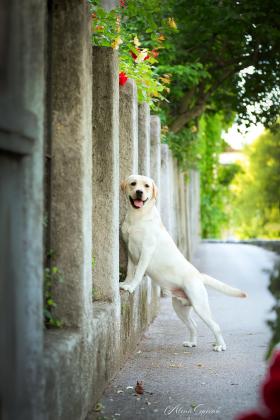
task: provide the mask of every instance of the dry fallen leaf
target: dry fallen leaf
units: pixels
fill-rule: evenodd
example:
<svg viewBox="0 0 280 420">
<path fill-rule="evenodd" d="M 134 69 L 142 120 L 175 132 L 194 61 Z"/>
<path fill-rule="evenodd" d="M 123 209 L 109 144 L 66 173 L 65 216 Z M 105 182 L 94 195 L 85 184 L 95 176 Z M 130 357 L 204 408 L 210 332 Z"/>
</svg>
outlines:
<svg viewBox="0 0 280 420">
<path fill-rule="evenodd" d="M 138 394 L 143 394 L 144 392 L 144 390 L 143 381 L 137 381 L 137 383 L 135 387 L 135 392 Z"/>
</svg>

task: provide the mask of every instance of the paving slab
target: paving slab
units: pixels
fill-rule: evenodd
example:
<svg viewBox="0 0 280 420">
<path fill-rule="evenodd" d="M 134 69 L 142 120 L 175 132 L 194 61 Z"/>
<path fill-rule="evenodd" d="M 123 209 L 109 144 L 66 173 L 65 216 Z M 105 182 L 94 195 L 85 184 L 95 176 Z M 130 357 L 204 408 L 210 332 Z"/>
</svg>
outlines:
<svg viewBox="0 0 280 420">
<path fill-rule="evenodd" d="M 276 254 L 255 246 L 239 244 L 204 243 L 199 246 L 194 263 L 200 270 L 247 292 L 248 299 L 231 298 L 209 289 L 210 303 L 214 317 L 220 324 L 228 347 L 227 351 L 219 353 L 212 351 L 213 337 L 207 327 L 198 318 L 199 334 L 198 346 L 194 349 L 181 346 L 186 334 L 184 326 L 174 312 L 169 298 L 162 298 L 160 313 L 142 338 L 136 350 L 127 361 L 123 368 L 106 389 L 96 412 L 91 415 L 90 420 L 115 419 L 127 420 L 136 419 L 146 420 L 173 419 L 194 419 L 199 418 L 215 420 L 235 419 L 236 414 L 258 405 L 258 393 L 259 385 L 265 371 L 265 355 L 271 333 L 265 322 L 272 316 L 270 311 L 274 301 L 267 289 L 269 282 L 269 275 L 277 259 Z M 137 381 L 143 381 L 144 394 L 137 395 L 134 390 Z"/>
</svg>

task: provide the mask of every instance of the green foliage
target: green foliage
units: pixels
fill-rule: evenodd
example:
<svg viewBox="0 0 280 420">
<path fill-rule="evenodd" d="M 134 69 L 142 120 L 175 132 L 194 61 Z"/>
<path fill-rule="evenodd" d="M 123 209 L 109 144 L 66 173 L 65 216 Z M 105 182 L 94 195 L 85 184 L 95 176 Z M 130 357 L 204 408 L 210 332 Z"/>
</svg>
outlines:
<svg viewBox="0 0 280 420">
<path fill-rule="evenodd" d="M 280 132 L 274 132 L 266 131 L 255 142 L 246 148 L 245 152 L 247 159 L 242 166 L 242 172 L 238 173 L 234 179 L 233 184 L 234 201 L 233 202 L 233 224 L 239 237 L 243 239 L 252 238 L 280 238 L 280 219 L 279 208 L 280 186 Z"/>
<path fill-rule="evenodd" d="M 226 165 L 220 165 L 219 167 L 218 174 L 218 178 L 219 184 L 226 186 L 229 186 L 237 174 L 242 171 L 240 164 L 234 163 Z"/>
<path fill-rule="evenodd" d="M 190 128 L 184 128 L 180 133 L 176 134 L 172 132 L 169 132 L 165 135 L 164 140 L 169 146 L 172 151 L 173 155 L 177 160 L 182 170 L 186 172 L 190 169 L 197 168 L 199 160 L 201 158 L 197 133 L 197 126 L 193 126 Z"/>
<path fill-rule="evenodd" d="M 224 126 L 223 116 L 219 113 L 212 116 L 205 116 L 200 120 L 199 131 L 199 144 L 200 152 L 203 157 L 200 161 L 199 165 L 201 178 L 200 180 L 201 188 L 201 233 L 203 238 L 219 238 L 223 227 L 227 224 L 227 220 L 226 208 L 228 200 L 228 188 L 227 179 L 225 175 L 225 171 L 219 163 L 219 155 L 223 150 L 224 144 L 221 135 L 222 130 Z"/>
<path fill-rule="evenodd" d="M 172 91 L 170 96 L 172 97 L 172 102 L 177 101 L 183 98 L 187 89 L 190 89 L 198 85 L 200 81 L 209 77 L 209 73 L 206 71 L 201 63 L 186 63 L 183 65 L 179 64 L 169 65 L 170 64 L 162 65 L 157 66 L 157 72 L 160 74 L 170 74 L 172 82 Z"/>
<path fill-rule="evenodd" d="M 280 90 L 279 91 L 280 58 L 279 3 L 275 0 L 265 2 L 258 0 L 251 2 L 235 2 L 228 0 L 219 1 L 199 0 L 174 0 L 168 3 L 178 27 L 178 31 L 173 38 L 173 45 L 162 53 L 161 64 L 176 68 L 184 67 L 188 68 L 190 64 L 199 63 L 200 68 L 193 82 L 176 79 L 174 90 L 172 85 L 169 98 L 170 105 L 165 105 L 171 120 L 171 129 L 176 132 L 180 131 L 184 126 L 207 111 L 237 114 L 238 119 L 246 124 L 260 122 L 269 125 L 275 123 L 279 114 Z M 248 105 L 254 105 L 258 103 L 262 104 L 248 112 Z M 166 7 L 164 1 L 162 7 Z"/>
<path fill-rule="evenodd" d="M 241 170 L 240 166 L 236 164 L 224 166 L 219 163 L 219 154 L 225 150 L 225 143 L 221 136 L 222 129 L 227 128 L 227 122 L 225 121 L 222 113 L 210 115 L 205 114 L 200 120 L 198 126 L 194 125 L 188 128 L 185 128 L 177 134 L 169 132 L 165 135 L 164 139 L 169 145 L 182 170 L 187 173 L 189 169 L 195 168 L 200 170 L 201 182 L 201 233 L 203 238 L 219 238 L 224 228 L 227 227 L 229 218 L 231 194 L 229 186 L 236 174 Z"/>
<path fill-rule="evenodd" d="M 149 8 L 146 1 L 143 10 L 139 14 L 139 1 L 128 1 L 125 7 L 118 7 L 108 12 L 98 5 L 99 2 L 93 1 L 89 1 L 93 18 L 92 25 L 93 30 L 92 35 L 93 45 L 111 47 L 119 51 L 119 59 L 120 71 L 125 73 L 127 77 L 133 79 L 136 83 L 138 90 L 138 99 L 140 103 L 146 102 L 152 106 L 160 100 L 165 100 L 164 91 L 169 89 L 164 83 L 170 80 L 164 82 L 160 75 L 154 70 L 157 63 L 158 48 L 162 48 L 162 41 L 165 37 L 161 32 L 170 32 L 170 24 L 167 18 L 159 27 L 152 18 L 155 9 L 159 3 L 158 1 L 149 2 Z"/>
<path fill-rule="evenodd" d="M 53 298 L 52 293 L 52 289 L 54 285 L 63 282 L 63 277 L 61 271 L 55 265 L 50 268 L 44 268 L 44 288 L 43 292 L 44 298 L 44 312 L 45 326 L 48 328 L 53 327 L 60 328 L 62 325 L 62 321 L 55 317 L 53 313 L 53 309 L 57 306 Z"/>
</svg>

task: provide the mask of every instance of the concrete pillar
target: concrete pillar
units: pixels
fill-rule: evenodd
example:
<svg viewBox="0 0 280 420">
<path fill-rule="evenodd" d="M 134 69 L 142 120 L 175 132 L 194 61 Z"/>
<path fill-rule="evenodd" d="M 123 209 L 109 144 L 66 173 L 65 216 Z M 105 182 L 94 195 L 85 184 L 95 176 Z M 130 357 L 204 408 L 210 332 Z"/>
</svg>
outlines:
<svg viewBox="0 0 280 420">
<path fill-rule="evenodd" d="M 201 230 L 200 211 L 200 174 L 198 170 L 196 170 L 196 203 L 197 219 L 196 223 L 197 229 L 197 245 L 198 245 L 201 238 Z"/>
<path fill-rule="evenodd" d="M 170 181 L 170 225 L 171 235 L 176 244 L 177 243 L 177 239 L 176 226 L 177 225 L 176 218 L 176 201 L 175 199 L 176 195 L 175 191 L 177 187 L 175 179 L 175 160 L 170 151 L 169 152 L 169 161 L 170 169 L 169 167 Z"/>
<path fill-rule="evenodd" d="M 92 116 L 93 126 L 93 181 L 92 185 L 93 197 L 93 253 L 95 264 L 93 275 L 94 298 L 100 300 L 119 301 L 119 175 L 119 99 L 118 64 L 118 56 L 115 50 L 108 48 L 93 47 L 93 112 Z"/>
<path fill-rule="evenodd" d="M 186 237 L 187 229 L 186 221 L 187 213 L 186 201 L 185 188 L 186 187 L 185 182 L 185 177 L 183 173 L 179 170 L 178 177 L 179 183 L 178 181 L 179 197 L 179 247 L 184 256 L 187 257 L 187 241 Z"/>
<path fill-rule="evenodd" d="M 192 234 L 191 236 L 192 228 L 192 224 L 191 219 L 192 221 L 191 212 L 191 202 L 190 193 L 191 195 L 190 188 L 190 179 L 189 177 L 187 184 L 185 184 L 185 192 L 186 212 L 186 233 L 185 231 L 186 237 L 187 252 L 186 256 L 189 261 L 191 261 L 192 257 Z"/>
<path fill-rule="evenodd" d="M 120 168 L 120 181 L 126 179 L 129 175 L 138 173 L 138 113 L 137 94 L 137 90 L 135 82 L 129 79 L 125 85 L 120 87 L 119 109 L 120 117 L 120 162 L 119 160 Z M 123 275 L 126 273 L 127 263 L 127 253 L 125 245 L 121 238 L 120 243 L 120 270 Z M 120 189 L 120 225 L 122 224 L 127 210 L 127 201 Z"/>
<path fill-rule="evenodd" d="M 173 224 L 174 230 L 174 239 L 178 247 L 179 246 L 180 228 L 180 208 L 179 187 L 179 177 L 178 162 L 173 157 L 173 183 L 174 187 L 173 194 L 174 222 L 174 226 Z"/>
<path fill-rule="evenodd" d="M 138 173 L 146 176 L 150 176 L 150 108 L 147 103 L 143 103 L 138 105 L 138 165 L 139 163 Z"/>
<path fill-rule="evenodd" d="M 171 196 L 172 192 L 171 186 L 172 178 L 171 170 L 170 159 L 171 158 L 169 148 L 167 144 L 161 144 L 161 170 L 160 183 L 161 187 L 164 191 L 164 200 L 161 200 L 161 217 L 164 225 L 170 234 L 172 235 L 171 224 L 172 200 Z"/>
<path fill-rule="evenodd" d="M 193 254 L 193 248 L 195 243 L 196 229 L 195 222 L 196 224 L 196 213 L 195 192 L 195 177 L 194 170 L 190 170 L 189 180 L 190 196 L 190 234 L 191 248 L 191 253 L 190 258 L 192 258 Z"/>
<path fill-rule="evenodd" d="M 55 259 L 54 263 L 63 274 L 63 283 L 55 285 L 53 293 L 57 306 L 55 310 L 56 317 L 60 319 L 66 327 L 79 327 L 90 319 L 92 307 L 92 292 L 91 269 L 92 249 L 91 238 L 92 234 L 91 221 L 92 206 L 91 179 L 92 174 L 91 145 L 92 130 L 91 125 L 91 103 L 92 89 L 90 23 L 87 4 L 86 0 L 80 1 L 56 0 L 52 2 L 51 70 L 50 79 L 52 90 L 50 103 L 51 113 L 52 161 L 51 192 L 51 247 L 54 251 Z"/>
<path fill-rule="evenodd" d="M 151 176 L 159 189 L 159 194 L 157 200 L 157 206 L 160 210 L 160 176 L 161 154 L 161 142 L 160 133 L 161 129 L 160 122 L 160 118 L 157 116 L 151 116 L 150 121 L 150 140 L 151 144 L 150 148 L 151 166 Z"/>
<path fill-rule="evenodd" d="M 159 190 L 159 193 L 157 199 L 157 207 L 160 212 L 160 188 L 161 166 L 161 131 L 160 118 L 157 116 L 151 116 L 150 119 L 150 163 L 151 167 L 150 171 L 150 175 L 156 184 Z M 155 300 L 160 296 L 160 287 L 153 283 L 152 288 L 152 295 Z"/>
<path fill-rule="evenodd" d="M 42 296 L 43 274 L 43 146 L 44 118 L 44 94 L 45 89 L 44 74 L 45 2 L 37 2 L 26 0 L 23 8 L 21 2 L 14 0 L 1 2 L 0 71 L 0 228 L 0 419 L 43 420 L 42 408 L 43 400 L 42 368 L 43 350 L 43 313 Z"/>
<path fill-rule="evenodd" d="M 190 233 L 191 249 L 191 253 L 190 258 L 192 258 L 198 244 L 200 235 L 200 189 L 199 176 L 199 172 L 195 170 L 191 170 L 190 173 L 189 193 L 190 197 L 189 202 L 190 224 Z"/>
</svg>

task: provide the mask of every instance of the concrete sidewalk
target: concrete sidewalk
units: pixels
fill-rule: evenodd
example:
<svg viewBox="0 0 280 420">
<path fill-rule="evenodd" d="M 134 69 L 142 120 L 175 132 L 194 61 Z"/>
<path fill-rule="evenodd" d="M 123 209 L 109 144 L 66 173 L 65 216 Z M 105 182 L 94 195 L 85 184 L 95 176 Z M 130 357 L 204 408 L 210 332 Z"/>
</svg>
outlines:
<svg viewBox="0 0 280 420">
<path fill-rule="evenodd" d="M 269 312 L 273 304 L 273 299 L 267 289 L 269 281 L 269 273 L 276 259 L 275 254 L 252 245 L 226 244 L 211 244 L 205 243 L 199 247 L 194 264 L 202 271 L 230 284 L 245 290 L 250 296 L 246 299 L 231 298 L 209 289 L 210 303 L 214 318 L 219 322 L 228 348 L 226 352 L 217 353 L 212 351 L 213 336 L 207 327 L 199 320 L 199 342 L 196 348 L 183 348 L 182 343 L 186 334 L 184 326 L 173 311 L 169 297 L 161 299 L 161 312 L 142 339 L 137 349 L 105 392 L 97 411 L 88 419 L 112 419 L 131 420 L 135 418 L 142 419 L 192 419 L 196 418 L 230 420 L 239 412 L 256 406 L 258 397 L 258 387 L 265 370 L 264 358 L 270 334 L 265 322 L 270 316 Z M 137 381 L 144 381 L 144 393 L 140 395 L 135 394 L 134 388 Z"/>
</svg>

